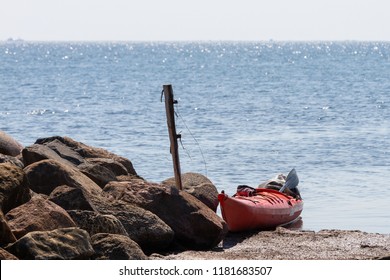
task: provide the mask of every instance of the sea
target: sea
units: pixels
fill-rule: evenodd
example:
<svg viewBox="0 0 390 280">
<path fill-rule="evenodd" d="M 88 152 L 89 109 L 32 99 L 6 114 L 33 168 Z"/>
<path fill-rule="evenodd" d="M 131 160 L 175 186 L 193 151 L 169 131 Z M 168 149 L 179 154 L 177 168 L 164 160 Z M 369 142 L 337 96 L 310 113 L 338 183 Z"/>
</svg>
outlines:
<svg viewBox="0 0 390 280">
<path fill-rule="evenodd" d="M 30 42 L 9 40 L 0 43 L 0 128 L 26 146 L 31 145 L 39 138 L 57 135 L 70 137 L 89 145 L 106 149 L 131 160 L 138 174 L 149 181 L 160 182 L 173 176 L 173 171 L 164 101 L 162 97 L 163 85 L 171 85 L 177 102 L 175 106 L 177 131 L 182 136 L 179 151 L 182 173 L 195 172 L 207 176 L 219 190 L 233 195 L 238 185 L 245 184 L 254 187 L 267 180 L 295 168 L 300 179 L 299 188 L 305 203 L 302 215 L 302 230 L 336 229 L 359 230 L 368 232 L 390 234 L 390 42 L 286 42 L 270 41 L 248 42 Z"/>
</svg>

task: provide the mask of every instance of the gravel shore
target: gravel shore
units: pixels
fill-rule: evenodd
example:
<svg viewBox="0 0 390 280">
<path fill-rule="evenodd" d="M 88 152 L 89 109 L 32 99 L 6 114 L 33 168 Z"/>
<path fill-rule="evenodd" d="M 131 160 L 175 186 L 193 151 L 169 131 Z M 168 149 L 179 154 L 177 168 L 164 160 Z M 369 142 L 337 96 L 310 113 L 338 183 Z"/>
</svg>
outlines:
<svg viewBox="0 0 390 280">
<path fill-rule="evenodd" d="M 244 233 L 229 233 L 222 243 L 215 249 L 208 251 L 188 251 L 171 253 L 164 256 L 160 255 L 152 255 L 151 258 L 172 260 L 176 259 L 185 260 L 192 260 L 199 259 L 203 260 L 216 259 L 242 260 L 247 259 L 254 260 L 258 259 L 279 260 L 350 260 L 357 259 L 361 260 L 380 259 L 390 259 L 390 234 L 382 234 L 368 233 L 359 231 L 341 230 L 322 230 L 317 232 L 311 231 L 291 230 L 280 227 L 273 231 L 254 232 Z"/>
</svg>

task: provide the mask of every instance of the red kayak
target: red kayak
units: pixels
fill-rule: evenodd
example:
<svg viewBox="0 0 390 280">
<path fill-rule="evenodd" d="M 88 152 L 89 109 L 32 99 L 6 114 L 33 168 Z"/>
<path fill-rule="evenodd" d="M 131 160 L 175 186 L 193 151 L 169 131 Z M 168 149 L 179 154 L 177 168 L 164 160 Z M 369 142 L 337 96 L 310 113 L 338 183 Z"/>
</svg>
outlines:
<svg viewBox="0 0 390 280">
<path fill-rule="evenodd" d="M 272 229 L 278 226 L 289 224 L 295 222 L 299 217 L 303 209 L 303 201 L 298 191 L 296 191 L 296 195 L 292 192 L 285 193 L 280 191 L 287 188 L 283 186 L 280 190 L 265 188 L 259 188 L 255 189 L 248 187 L 243 191 L 239 191 L 231 198 L 223 192 L 218 195 L 223 218 L 228 224 L 229 231 L 235 232 L 256 229 Z M 298 179 L 294 170 L 287 180 L 289 185 L 298 185 Z M 248 193 L 248 188 L 252 189 Z"/>
</svg>

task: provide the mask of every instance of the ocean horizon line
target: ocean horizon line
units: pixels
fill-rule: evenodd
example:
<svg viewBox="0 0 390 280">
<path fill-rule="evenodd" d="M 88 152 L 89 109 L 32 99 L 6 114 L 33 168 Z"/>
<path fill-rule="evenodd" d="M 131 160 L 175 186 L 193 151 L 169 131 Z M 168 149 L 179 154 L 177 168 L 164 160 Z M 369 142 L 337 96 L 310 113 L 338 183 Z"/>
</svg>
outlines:
<svg viewBox="0 0 390 280">
<path fill-rule="evenodd" d="M 373 40 L 351 39 L 339 39 L 331 40 L 327 39 L 321 40 L 322 39 L 316 40 L 288 39 L 289 40 L 268 39 L 250 40 L 218 39 L 208 39 L 192 40 L 183 39 L 161 40 L 154 39 L 150 40 L 130 40 L 112 40 L 108 39 L 94 40 L 63 39 L 59 40 L 55 39 L 26 39 L 10 37 L 6 39 L 0 39 L 0 43 L 142 43 L 208 43 L 390 43 L 390 40 Z"/>
</svg>

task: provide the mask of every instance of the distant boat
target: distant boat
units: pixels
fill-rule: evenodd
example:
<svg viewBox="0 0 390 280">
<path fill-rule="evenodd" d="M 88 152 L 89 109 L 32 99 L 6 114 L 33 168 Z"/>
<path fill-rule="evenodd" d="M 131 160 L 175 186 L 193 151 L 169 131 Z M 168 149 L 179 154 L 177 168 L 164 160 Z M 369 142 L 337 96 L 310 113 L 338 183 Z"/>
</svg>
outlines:
<svg viewBox="0 0 390 280">
<path fill-rule="evenodd" d="M 285 185 L 278 190 L 266 188 L 258 188 L 256 189 L 245 186 L 241 186 L 237 193 L 231 197 L 224 193 L 219 194 L 218 198 L 220 205 L 223 218 L 228 225 L 229 231 L 236 232 L 257 229 L 263 230 L 276 228 L 278 226 L 290 224 L 298 220 L 303 209 L 303 201 L 296 186 L 299 181 L 294 168 L 287 177 Z"/>
</svg>

